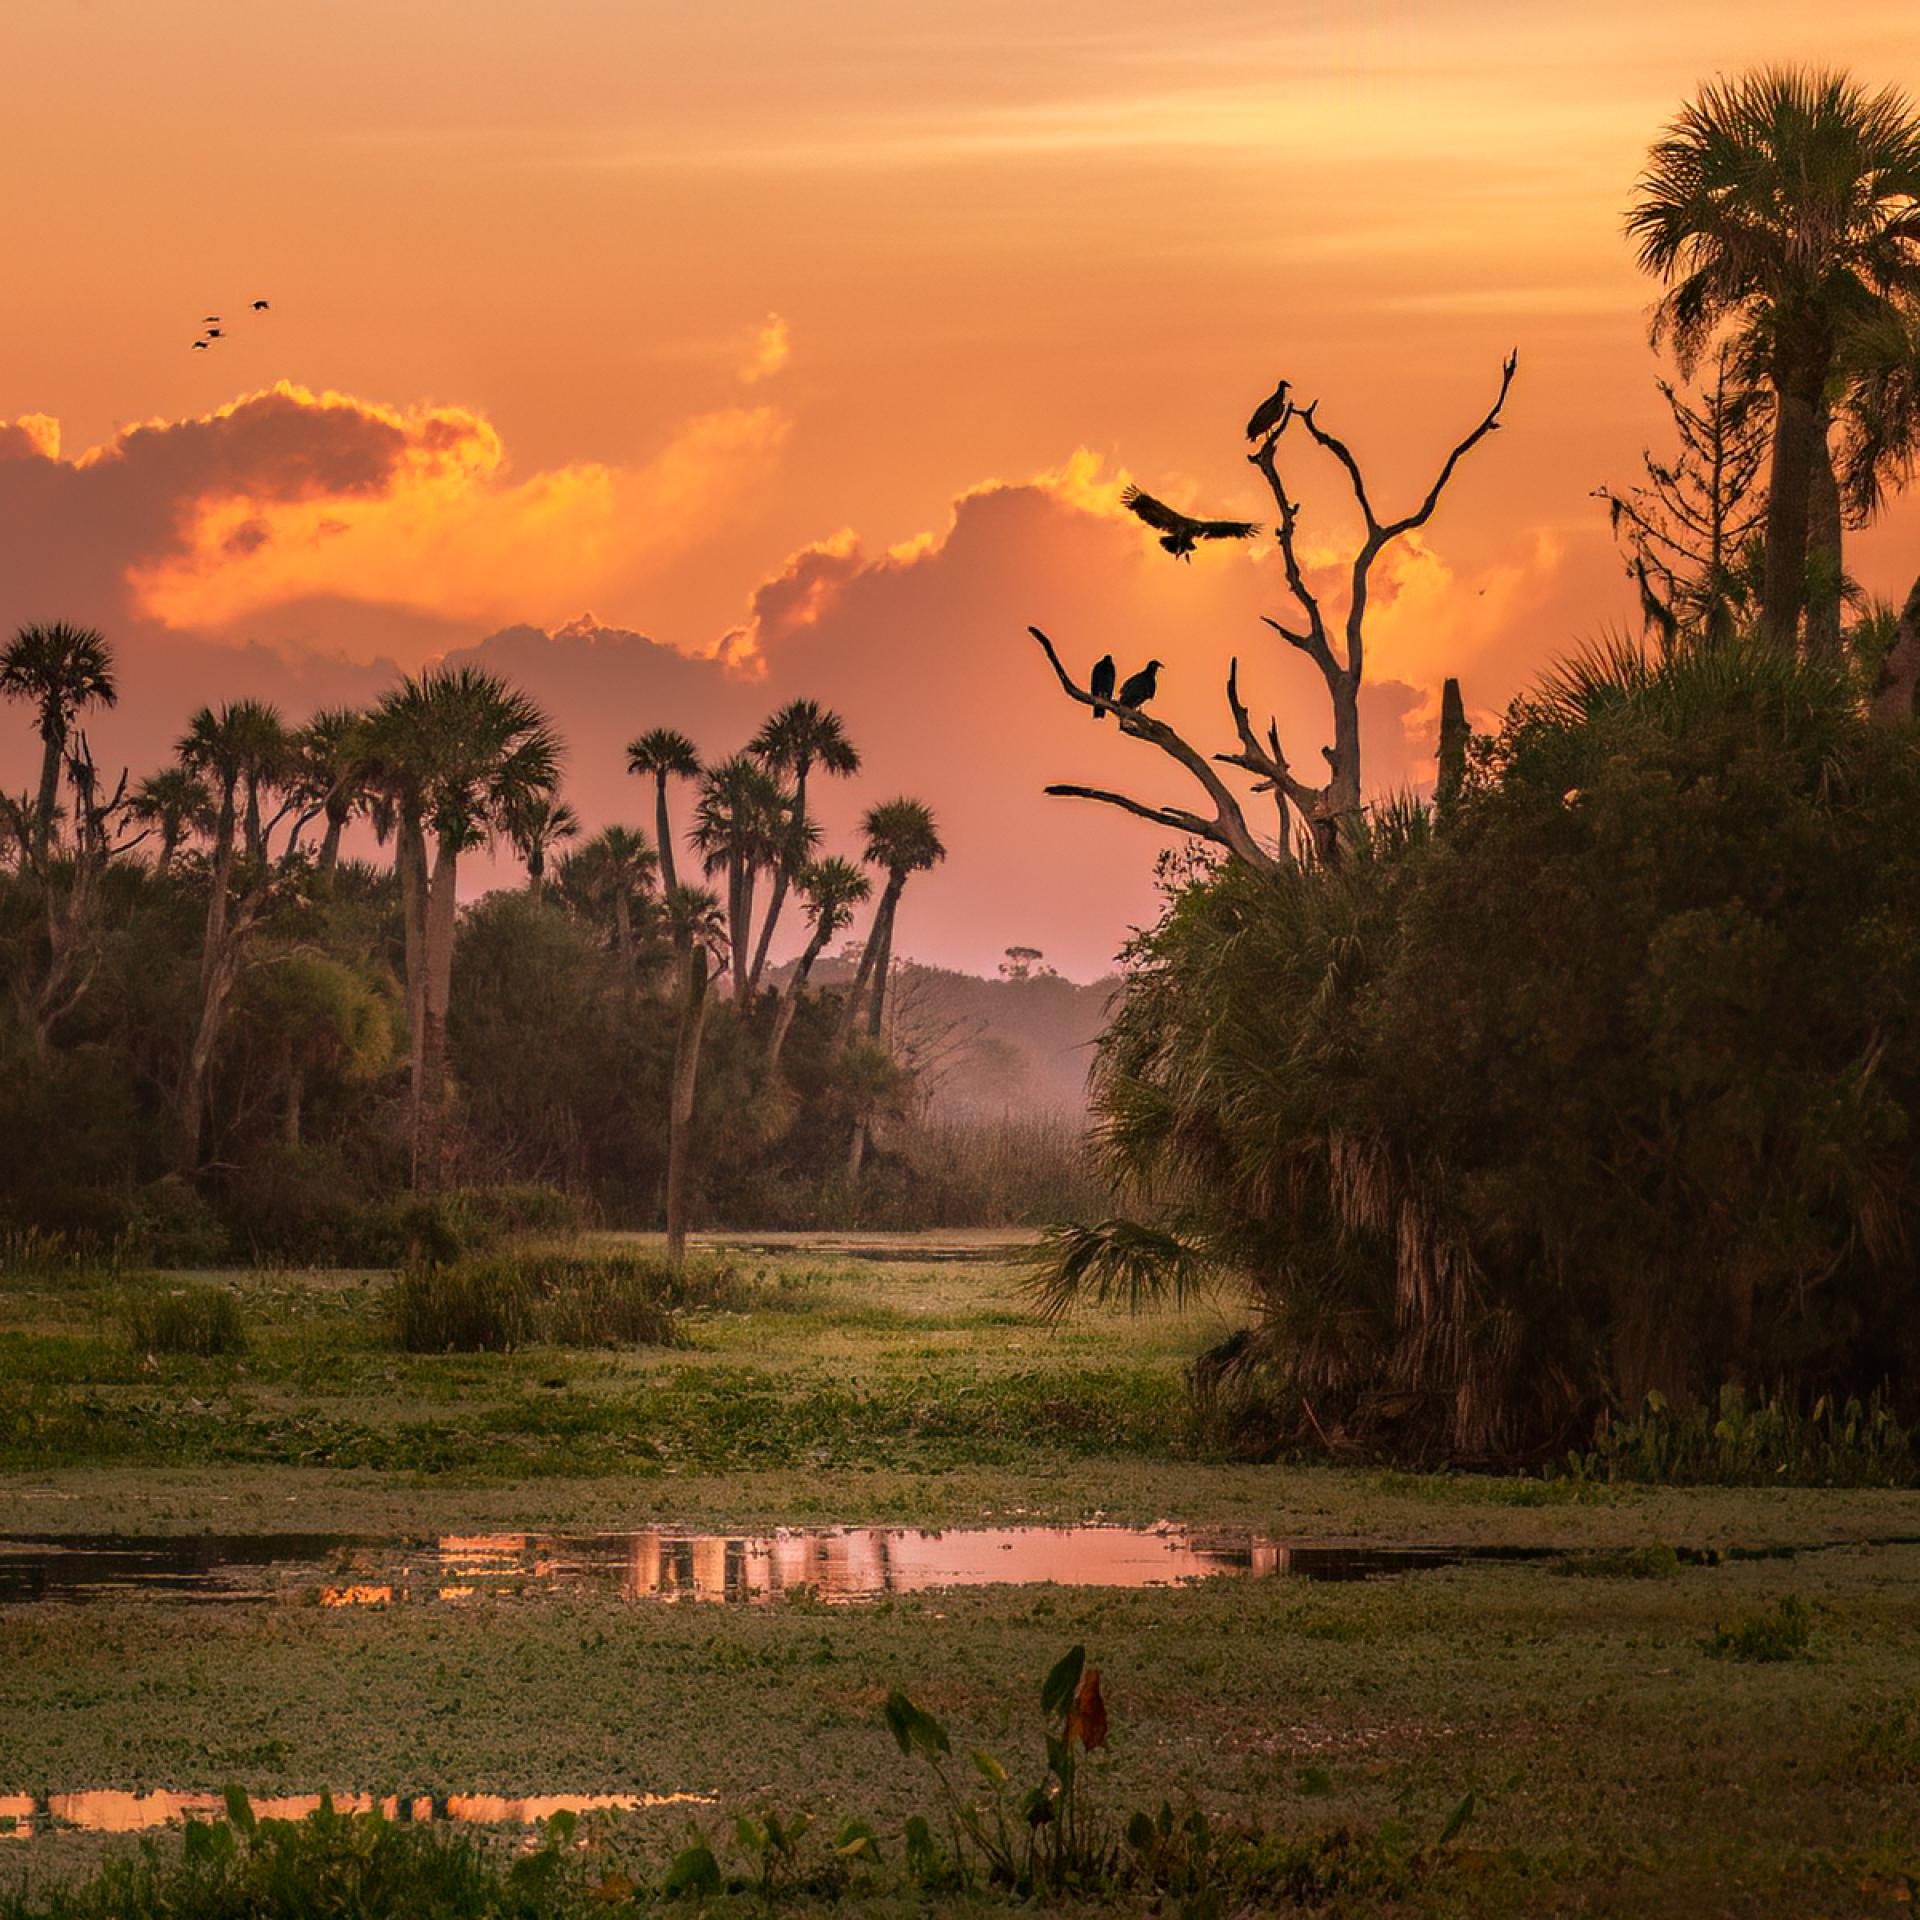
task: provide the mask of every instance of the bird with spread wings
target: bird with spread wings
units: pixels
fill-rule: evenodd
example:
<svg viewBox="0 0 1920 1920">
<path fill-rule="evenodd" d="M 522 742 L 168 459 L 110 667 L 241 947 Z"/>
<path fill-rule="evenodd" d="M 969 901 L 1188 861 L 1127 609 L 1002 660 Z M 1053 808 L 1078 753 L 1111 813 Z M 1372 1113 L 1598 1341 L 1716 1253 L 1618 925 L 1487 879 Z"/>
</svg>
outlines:
<svg viewBox="0 0 1920 1920">
<path fill-rule="evenodd" d="M 1159 545 L 1177 557 L 1188 560 L 1200 540 L 1236 540 L 1250 538 L 1261 531 L 1256 523 L 1234 520 L 1193 518 L 1180 512 L 1134 486 L 1129 486 L 1121 493 L 1122 504 L 1147 525 L 1162 534 Z"/>
</svg>

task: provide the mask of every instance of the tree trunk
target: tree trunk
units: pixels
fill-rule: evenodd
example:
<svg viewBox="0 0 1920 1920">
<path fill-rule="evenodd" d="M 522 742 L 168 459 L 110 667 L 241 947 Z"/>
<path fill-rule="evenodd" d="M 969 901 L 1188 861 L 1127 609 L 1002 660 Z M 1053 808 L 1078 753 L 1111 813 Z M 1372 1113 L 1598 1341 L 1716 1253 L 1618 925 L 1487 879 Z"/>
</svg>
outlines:
<svg viewBox="0 0 1920 1920">
<path fill-rule="evenodd" d="M 1809 525 L 1814 465 L 1827 366 L 1830 357 L 1803 345 L 1791 359 L 1776 363 L 1775 381 L 1776 403 L 1766 520 L 1766 553 L 1759 626 L 1760 638 L 1788 655 L 1796 650 L 1799 621 L 1806 599 Z"/>
<path fill-rule="evenodd" d="M 870 927 L 854 979 L 842 1008 L 836 1034 L 836 1046 L 844 1047 L 852 1034 L 860 1002 L 871 975 L 877 952 L 877 938 L 905 879 L 903 875 L 898 877 L 890 876 Z"/>
<path fill-rule="evenodd" d="M 776 1069 L 788 1034 L 814 965 L 830 936 L 824 922 L 809 941 L 782 995 L 768 1049 L 767 1064 L 770 1073 Z"/>
<path fill-rule="evenodd" d="M 1435 797 L 1437 810 L 1444 817 L 1458 802 L 1464 786 L 1471 731 L 1465 712 L 1459 681 L 1450 677 L 1444 681 L 1438 747 L 1438 774 Z"/>
<path fill-rule="evenodd" d="M 1916 709 L 1916 690 L 1920 688 L 1920 579 L 1915 580 L 1897 624 L 1894 640 L 1882 665 L 1871 706 L 1872 719 L 1881 724 L 1897 725 L 1913 721 Z"/>
<path fill-rule="evenodd" d="M 259 778 L 250 774 L 246 780 L 246 801 L 244 821 L 246 854 L 249 861 L 261 861 L 264 857 L 263 832 L 260 803 Z"/>
<path fill-rule="evenodd" d="M 872 993 L 867 1022 L 869 1039 L 878 1042 L 882 1038 L 885 1000 L 889 977 L 898 900 L 903 888 L 890 887 L 887 892 L 882 926 L 878 929 L 879 943 L 872 970 Z"/>
<path fill-rule="evenodd" d="M 56 714 L 44 714 L 42 718 L 43 758 L 34 821 L 35 851 L 44 856 L 51 844 L 54 819 L 58 804 L 59 777 L 65 734 Z"/>
<path fill-rule="evenodd" d="M 695 947 L 690 954 L 675 1041 L 669 1108 L 669 1139 L 666 1196 L 667 1257 L 676 1270 L 684 1265 L 688 1219 L 688 1190 L 692 1158 L 692 1134 L 698 1079 L 698 1066 L 708 1001 L 709 969 L 704 951 Z"/>
<path fill-rule="evenodd" d="M 236 958 L 229 932 L 231 905 L 230 894 L 236 824 L 233 786 L 224 785 L 209 879 L 209 894 L 201 948 L 199 1011 L 177 1097 L 179 1128 L 177 1150 L 179 1170 L 190 1174 L 198 1169 L 204 1129 L 207 1081 L 234 976 Z"/>
<path fill-rule="evenodd" d="M 1809 486 L 1809 549 L 1807 567 L 1806 651 L 1809 657 L 1838 661 L 1842 653 L 1843 592 L 1845 587 L 1842 508 L 1829 440 L 1830 411 L 1824 406 L 1819 410 Z"/>
<path fill-rule="evenodd" d="M 751 948 L 754 872 L 750 861 L 741 859 L 733 863 L 730 873 L 729 943 L 735 1005 L 744 1017 L 751 999 Z"/>
<path fill-rule="evenodd" d="M 411 1094 L 410 1135 L 418 1135 L 418 1096 L 423 1082 L 421 1054 L 425 1026 L 426 914 L 427 881 L 424 832 L 419 816 L 403 808 L 395 832 L 395 869 L 401 900 L 406 994 L 409 1028 L 409 1082 Z"/>
<path fill-rule="evenodd" d="M 749 993 L 757 992 L 766 965 L 773 936 L 790 888 L 789 861 L 783 857 L 776 867 L 766 916 L 755 950 L 748 982 Z M 805 811 L 807 769 L 803 765 L 796 773 L 792 829 L 796 849 L 804 850 L 806 822 Z"/>
<path fill-rule="evenodd" d="M 447 1028 L 457 904 L 457 850 L 450 840 L 439 840 L 427 891 L 422 1039 L 419 1051 L 420 1082 L 416 1092 L 416 1125 L 414 1155 L 414 1186 L 417 1191 L 432 1193 L 444 1187 L 446 1174 Z"/>
<path fill-rule="evenodd" d="M 345 823 L 345 815 L 330 807 L 326 813 L 326 825 L 318 854 L 318 864 L 320 871 L 330 873 L 337 869 L 340 843 Z"/>
</svg>

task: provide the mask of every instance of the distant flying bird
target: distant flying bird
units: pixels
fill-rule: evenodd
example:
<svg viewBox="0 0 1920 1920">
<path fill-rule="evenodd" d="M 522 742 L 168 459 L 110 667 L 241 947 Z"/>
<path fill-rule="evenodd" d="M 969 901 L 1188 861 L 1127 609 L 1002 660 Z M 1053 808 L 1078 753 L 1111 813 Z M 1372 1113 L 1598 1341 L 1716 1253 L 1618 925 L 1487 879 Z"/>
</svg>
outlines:
<svg viewBox="0 0 1920 1920">
<path fill-rule="evenodd" d="M 257 312 L 269 310 L 270 302 L 265 299 L 256 299 L 251 304 L 251 310 Z"/>
<path fill-rule="evenodd" d="M 1245 539 L 1259 532 L 1258 524 L 1232 520 L 1204 520 L 1188 517 L 1132 485 L 1122 493 L 1122 503 L 1146 524 L 1163 533 L 1159 545 L 1178 558 L 1189 559 L 1198 540 Z"/>
<path fill-rule="evenodd" d="M 206 330 L 206 339 L 211 340 L 225 337 L 224 329 L 216 326 L 209 326 Z"/>
<path fill-rule="evenodd" d="M 1149 661 L 1145 668 L 1132 675 L 1122 684 L 1116 697 L 1116 705 L 1128 708 L 1138 708 L 1154 697 L 1157 690 L 1157 671 L 1162 663 L 1155 659 Z"/>
<path fill-rule="evenodd" d="M 199 339 L 191 343 L 193 350 L 207 350 L 211 343 L 206 339 Z"/>
<path fill-rule="evenodd" d="M 1249 441 L 1259 441 L 1283 424 L 1290 410 L 1288 398 L 1290 382 L 1283 377 L 1271 395 L 1262 402 L 1248 421 L 1246 435 Z"/>
<path fill-rule="evenodd" d="M 221 319 L 221 315 L 208 315 L 203 317 L 203 324 L 210 325 L 218 325 Z"/>
<path fill-rule="evenodd" d="M 1113 657 L 1109 654 L 1102 657 L 1093 668 L 1090 680 L 1090 691 L 1096 702 L 1093 716 L 1097 721 L 1105 716 L 1106 708 L 1100 702 L 1113 694 L 1116 680 L 1116 669 Z"/>
</svg>

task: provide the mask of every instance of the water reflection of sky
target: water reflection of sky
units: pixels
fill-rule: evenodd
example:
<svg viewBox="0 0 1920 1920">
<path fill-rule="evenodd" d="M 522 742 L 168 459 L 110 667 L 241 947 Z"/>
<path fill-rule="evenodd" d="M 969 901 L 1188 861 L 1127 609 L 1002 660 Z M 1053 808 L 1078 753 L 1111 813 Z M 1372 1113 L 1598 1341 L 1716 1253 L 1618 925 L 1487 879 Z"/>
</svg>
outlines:
<svg viewBox="0 0 1920 1920">
<path fill-rule="evenodd" d="M 0 1794 L 0 1836 L 26 1837 L 34 1833 L 65 1828 L 100 1833 L 123 1833 L 150 1830 L 191 1820 L 225 1817 L 225 1802 L 221 1793 L 100 1789 L 44 1795 Z M 685 1793 L 594 1793 L 509 1796 L 471 1793 L 438 1796 L 347 1793 L 331 1797 L 339 1813 L 379 1812 L 388 1820 L 533 1826 L 559 1812 L 635 1811 L 658 1807 L 711 1804 L 712 1795 Z M 300 1820 L 320 1809 L 321 1794 L 254 1796 L 250 1803 L 257 1818 Z"/>
<path fill-rule="evenodd" d="M 838 1605 L 918 1592 L 1032 1583 L 1108 1588 L 1164 1586 L 1226 1575 L 1350 1579 L 1450 1563 L 1461 1555 L 1441 1550 L 1292 1546 L 1241 1530 L 1201 1530 L 1166 1523 L 1155 1528 L 1022 1526 L 937 1531 L 890 1527 L 792 1529 L 763 1533 L 704 1533 L 664 1528 L 629 1531 L 465 1534 L 411 1542 L 300 1536 L 64 1538 L 0 1541 L 0 1601 L 83 1601 L 121 1592 L 207 1600 L 316 1600 L 332 1607 L 372 1607 L 583 1591 L 641 1600 L 765 1603 L 802 1595 Z"/>
</svg>

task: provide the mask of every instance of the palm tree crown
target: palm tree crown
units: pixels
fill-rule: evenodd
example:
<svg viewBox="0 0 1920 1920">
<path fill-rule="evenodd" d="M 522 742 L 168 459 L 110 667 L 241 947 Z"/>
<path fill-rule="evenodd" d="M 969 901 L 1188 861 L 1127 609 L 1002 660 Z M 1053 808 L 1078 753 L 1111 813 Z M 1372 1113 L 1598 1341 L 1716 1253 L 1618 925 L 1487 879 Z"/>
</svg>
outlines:
<svg viewBox="0 0 1920 1920">
<path fill-rule="evenodd" d="M 1643 267 L 1667 286 L 1655 316 L 1655 338 L 1670 333 L 1684 372 L 1723 326 L 1737 328 L 1744 355 L 1772 388 L 1775 406 L 1760 627 L 1774 646 L 1791 651 L 1809 594 L 1810 528 L 1819 496 L 1830 523 L 1815 570 L 1838 574 L 1837 526 L 1826 432 L 1836 375 L 1846 387 L 1863 342 L 1920 309 L 1920 120 L 1910 99 L 1892 88 L 1870 95 L 1845 75 L 1828 71 L 1773 69 L 1705 87 L 1654 146 L 1626 221 Z M 1875 437 L 1886 428 L 1901 432 L 1896 413 L 1854 431 L 1849 477 L 1857 502 L 1868 479 L 1902 463 L 1912 443 L 1890 453 Z M 1837 640 L 1837 579 L 1822 582 L 1815 596 Z"/>
<path fill-rule="evenodd" d="M 21 627 L 0 654 L 0 695 L 29 702 L 37 709 L 37 727 L 43 742 L 43 764 L 33 830 L 36 845 L 43 851 L 50 840 L 57 803 L 60 761 L 75 718 L 88 705 L 112 706 L 118 698 L 110 645 L 98 631 L 58 622 Z"/>
<path fill-rule="evenodd" d="M 869 863 L 886 869 L 891 884 L 901 881 L 911 872 L 929 869 L 945 857 L 945 849 L 938 836 L 932 811 L 922 803 L 904 797 L 875 805 L 865 815 L 861 826 L 866 838 L 865 857 Z"/>
</svg>

